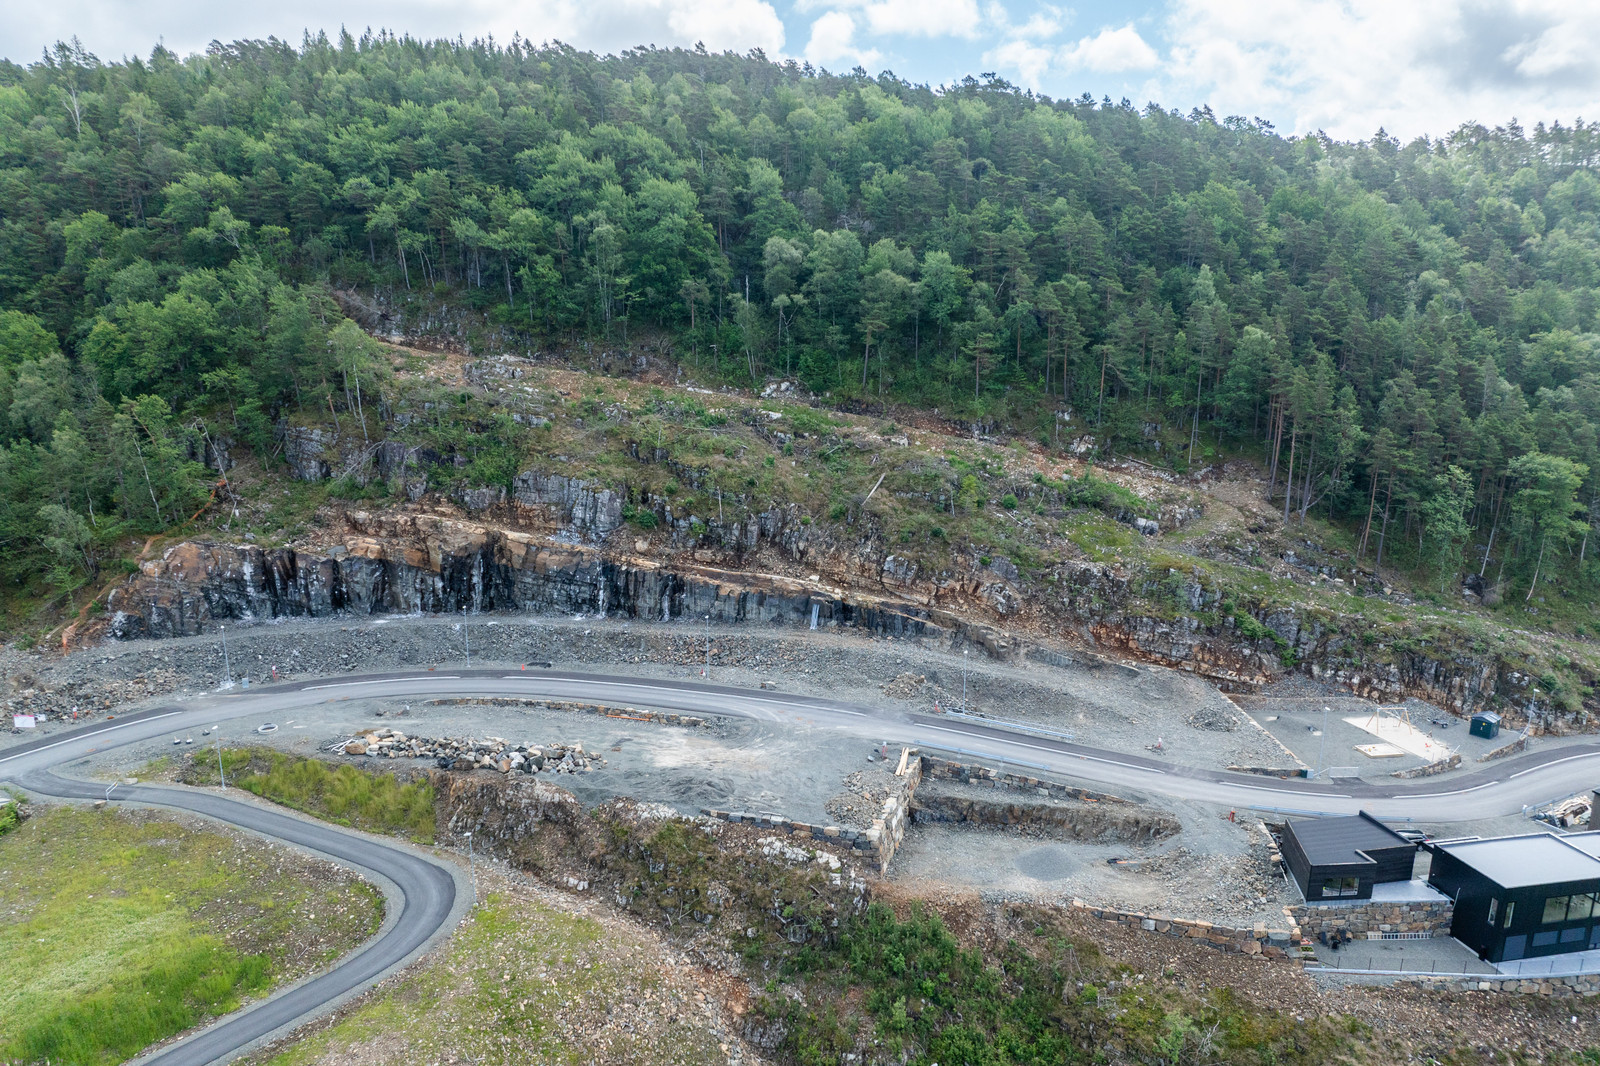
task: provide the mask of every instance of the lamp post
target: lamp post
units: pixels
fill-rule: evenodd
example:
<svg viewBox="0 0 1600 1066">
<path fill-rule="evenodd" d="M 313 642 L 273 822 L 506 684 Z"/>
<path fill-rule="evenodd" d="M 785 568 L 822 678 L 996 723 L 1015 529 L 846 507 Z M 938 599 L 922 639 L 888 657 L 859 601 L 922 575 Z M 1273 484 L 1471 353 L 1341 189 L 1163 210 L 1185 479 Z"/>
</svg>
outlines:
<svg viewBox="0 0 1600 1066">
<path fill-rule="evenodd" d="M 969 654 L 969 649 L 963 649 L 963 673 L 962 714 L 968 713 L 967 696 L 967 657 Z"/>
<path fill-rule="evenodd" d="M 472 841 L 473 833 L 469 831 L 464 833 L 467 840 L 469 852 L 469 865 L 471 872 L 471 878 L 474 891 L 474 903 L 476 903 L 477 895 L 477 888 L 475 866 L 475 859 Z"/>
<path fill-rule="evenodd" d="M 462 608 L 462 615 L 463 619 L 462 628 L 464 636 L 465 646 L 466 666 L 470 669 L 470 629 L 467 620 L 467 611 L 465 605 Z"/>
<path fill-rule="evenodd" d="M 1327 737 L 1329 708 L 1324 705 L 1323 712 L 1324 719 L 1319 748 L 1319 754 L 1317 776 L 1321 777 L 1325 769 L 1325 756 Z"/>
<path fill-rule="evenodd" d="M 224 688 L 232 688 L 231 669 L 231 664 L 229 658 L 226 641 L 225 625 L 219 625 L 219 632 L 221 636 L 225 665 L 225 679 Z"/>
<path fill-rule="evenodd" d="M 709 636 L 709 613 L 705 617 L 705 633 L 706 655 L 706 662 L 703 674 L 706 680 L 710 680 L 711 652 L 711 646 Z"/>
<path fill-rule="evenodd" d="M 217 749 L 219 770 L 220 790 L 226 790 L 225 772 L 223 765 L 221 741 L 220 731 L 219 729 L 217 739 Z"/>
</svg>

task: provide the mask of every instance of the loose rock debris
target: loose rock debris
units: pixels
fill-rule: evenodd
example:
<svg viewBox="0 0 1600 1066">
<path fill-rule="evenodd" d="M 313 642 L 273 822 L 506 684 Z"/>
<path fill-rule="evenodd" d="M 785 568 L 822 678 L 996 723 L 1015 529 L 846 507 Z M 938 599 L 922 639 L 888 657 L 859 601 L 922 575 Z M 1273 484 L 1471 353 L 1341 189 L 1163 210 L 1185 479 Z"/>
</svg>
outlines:
<svg viewBox="0 0 1600 1066">
<path fill-rule="evenodd" d="M 339 748 L 346 756 L 433 759 L 440 769 L 462 770 L 491 769 L 504 774 L 569 773 L 587 772 L 606 765 L 602 756 L 584 751 L 582 743 L 533 745 L 513 744 L 497 736 L 477 739 L 410 737 L 389 727 L 347 739 Z"/>
</svg>

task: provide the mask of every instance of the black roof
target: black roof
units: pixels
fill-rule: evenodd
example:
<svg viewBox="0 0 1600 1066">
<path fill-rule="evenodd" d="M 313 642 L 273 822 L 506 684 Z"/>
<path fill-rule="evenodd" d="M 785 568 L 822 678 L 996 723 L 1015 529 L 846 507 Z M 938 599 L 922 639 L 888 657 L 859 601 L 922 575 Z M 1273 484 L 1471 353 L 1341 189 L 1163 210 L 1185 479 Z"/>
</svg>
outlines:
<svg viewBox="0 0 1600 1066">
<path fill-rule="evenodd" d="M 1287 832 L 1293 834 L 1310 864 L 1315 866 L 1362 863 L 1366 859 L 1357 852 L 1416 846 L 1363 811 L 1355 816 L 1322 818 L 1288 823 Z"/>
<path fill-rule="evenodd" d="M 1491 711 L 1479 711 L 1472 715 L 1472 720 L 1485 720 L 1497 723 L 1501 721 L 1501 716 Z"/>
</svg>

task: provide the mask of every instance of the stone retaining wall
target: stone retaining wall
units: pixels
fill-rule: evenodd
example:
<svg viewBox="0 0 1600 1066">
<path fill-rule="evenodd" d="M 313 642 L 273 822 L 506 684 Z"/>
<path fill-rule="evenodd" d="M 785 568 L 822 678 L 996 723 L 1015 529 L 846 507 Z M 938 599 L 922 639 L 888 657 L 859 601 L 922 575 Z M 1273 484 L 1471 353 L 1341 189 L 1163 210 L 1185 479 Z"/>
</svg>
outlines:
<svg viewBox="0 0 1600 1066">
<path fill-rule="evenodd" d="M 1075 898 L 1069 906 L 1091 916 L 1127 928 L 1180 938 L 1229 952 L 1280 960 L 1296 955 L 1300 932 L 1296 926 L 1286 929 L 1270 929 L 1262 922 L 1248 929 L 1236 928 L 1202 921 L 1172 918 L 1164 915 L 1129 912 L 1093 906 Z"/>
<path fill-rule="evenodd" d="M 908 760 L 907 770 L 897 791 L 883 802 L 882 809 L 870 828 L 860 829 L 848 827 L 813 825 L 773 814 L 705 809 L 705 815 L 729 822 L 758 825 L 812 840 L 835 843 L 872 856 L 880 874 L 885 873 L 903 839 L 910 822 L 910 806 L 912 797 L 923 776 L 923 763 L 919 757 Z"/>
<path fill-rule="evenodd" d="M 1515 740 L 1480 756 L 1477 762 L 1487 762 L 1496 760 L 1525 751 L 1528 745 L 1529 737 L 1528 733 L 1524 732 Z"/>
<path fill-rule="evenodd" d="M 1428 933 L 1432 935 L 1447 935 L 1453 918 L 1453 903 L 1448 900 L 1422 901 L 1369 901 L 1355 903 L 1295 904 L 1284 908 L 1285 914 L 1301 928 L 1305 937 L 1315 939 L 1322 933 L 1348 933 L 1355 936 L 1381 938 L 1382 933 Z"/>
<path fill-rule="evenodd" d="M 1428 777 L 1444 773 L 1459 768 L 1462 763 L 1462 757 L 1460 753 L 1455 753 L 1447 758 L 1417 767 L 1392 773 L 1392 777 L 1406 779 Z"/>
<path fill-rule="evenodd" d="M 1510 994 L 1538 995 L 1561 998 L 1593 996 L 1600 993 L 1600 974 L 1587 974 L 1564 977 L 1525 977 L 1495 974 L 1435 978 L 1426 976 L 1407 977 L 1395 983 L 1428 990 L 1454 992 L 1480 992 Z"/>
<path fill-rule="evenodd" d="M 1066 839 L 1101 842 L 1148 843 L 1172 836 L 1182 829 L 1178 820 L 1166 812 L 1122 804 L 1106 804 L 1065 806 L 1046 802 L 1033 802 L 997 794 L 990 799 L 923 790 L 912 805 L 914 819 L 919 822 L 946 822 L 1012 828 L 1035 828 Z"/>
<path fill-rule="evenodd" d="M 629 719 L 687 727 L 703 727 L 707 720 L 700 717 L 667 712 L 558 700 L 505 697 L 462 697 L 430 700 L 424 705 L 431 706 L 475 705 L 587 713 L 614 718 Z"/>
<path fill-rule="evenodd" d="M 1128 802 L 1116 796 L 1023 775 L 1002 773 L 992 768 L 975 764 L 966 764 L 925 755 L 921 759 L 921 775 L 929 778 L 958 780 L 966 784 L 984 787 L 1025 790 L 1034 794 L 1054 799 L 1067 799 L 1090 803 L 1101 802 L 1120 804 Z"/>
<path fill-rule="evenodd" d="M 1290 768 L 1231 765 L 1226 768 L 1230 772 L 1274 777 L 1284 779 L 1295 777 L 1304 778 L 1309 776 L 1309 771 L 1304 768 Z"/>
</svg>

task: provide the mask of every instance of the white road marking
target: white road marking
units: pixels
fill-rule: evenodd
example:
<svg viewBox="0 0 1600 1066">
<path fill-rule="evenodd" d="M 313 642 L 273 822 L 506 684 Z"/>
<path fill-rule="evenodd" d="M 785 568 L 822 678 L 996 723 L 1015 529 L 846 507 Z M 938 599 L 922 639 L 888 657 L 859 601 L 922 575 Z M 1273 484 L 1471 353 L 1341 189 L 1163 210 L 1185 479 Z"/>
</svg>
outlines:
<svg viewBox="0 0 1600 1066">
<path fill-rule="evenodd" d="M 93 732 L 63 739 L 28 751 L 1 757 L 0 762 L 4 762 L 45 751 L 56 747 L 81 740 L 87 740 L 99 735 L 119 729 L 142 724 L 183 713 L 179 711 L 171 711 L 137 720 L 107 727 Z"/>
<path fill-rule="evenodd" d="M 1427 794 L 1400 794 L 1388 798 L 1403 800 L 1412 799 L 1435 798 L 1464 794 L 1496 786 L 1502 782 L 1490 781 L 1477 786 L 1446 792 Z"/>
<path fill-rule="evenodd" d="M 1524 774 L 1532 773 L 1562 763 L 1580 759 L 1596 757 L 1599 753 L 1585 753 L 1556 760 L 1512 774 L 1507 780 L 1513 779 Z"/>
<path fill-rule="evenodd" d="M 439 680 L 451 680 L 460 679 L 459 675 L 430 675 L 399 678 L 388 678 L 373 680 L 307 686 L 303 691 L 311 691 L 344 687 L 349 687 L 400 682 Z"/>
</svg>

